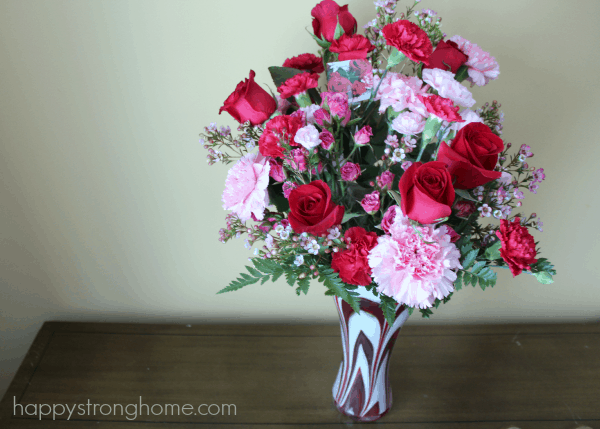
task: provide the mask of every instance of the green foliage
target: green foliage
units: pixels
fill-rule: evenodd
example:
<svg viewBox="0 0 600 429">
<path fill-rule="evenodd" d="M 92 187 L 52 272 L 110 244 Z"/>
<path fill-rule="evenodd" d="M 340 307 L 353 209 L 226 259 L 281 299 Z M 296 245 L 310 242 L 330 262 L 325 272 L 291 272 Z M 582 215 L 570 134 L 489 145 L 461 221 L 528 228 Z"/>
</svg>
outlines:
<svg viewBox="0 0 600 429">
<path fill-rule="evenodd" d="M 468 68 L 466 65 L 462 65 L 457 71 L 455 78 L 458 82 L 461 82 L 465 80 L 468 76 Z"/>
<path fill-rule="evenodd" d="M 345 213 L 344 215 L 341 223 L 343 224 L 353 218 L 358 217 L 365 215 L 365 213 Z"/>
<path fill-rule="evenodd" d="M 394 299 L 388 296 L 383 294 L 379 294 L 380 299 L 381 301 L 379 305 L 387 322 L 391 326 L 393 326 L 395 319 L 396 308 L 398 304 Z"/>
<path fill-rule="evenodd" d="M 358 293 L 352 290 L 348 290 L 351 288 L 355 289 L 357 287 L 346 285 L 342 282 L 337 273 L 333 271 L 330 267 L 320 266 L 320 268 L 318 280 L 324 284 L 332 293 L 327 295 L 334 295 L 340 297 L 350 305 L 356 313 L 360 313 L 360 307 Z"/>
<path fill-rule="evenodd" d="M 455 189 L 455 194 L 459 196 L 464 199 L 476 202 L 478 202 L 478 200 L 470 195 L 467 191 L 459 189 Z"/>
<path fill-rule="evenodd" d="M 284 273 L 284 269 L 278 264 L 272 261 L 256 258 L 252 259 L 254 267 L 247 266 L 245 267 L 250 274 L 241 273 L 239 277 L 217 293 L 218 294 L 238 290 L 245 286 L 257 283 L 260 280 L 263 284 L 274 277 L 278 278 Z"/>
<path fill-rule="evenodd" d="M 538 281 L 543 284 L 550 284 L 554 282 L 553 275 L 556 275 L 556 270 L 554 269 L 554 265 L 549 262 L 547 258 L 539 258 L 538 261 L 530 266 L 531 271 Z"/>
<path fill-rule="evenodd" d="M 278 184 L 270 177 L 270 183 L 267 189 L 269 197 L 270 203 L 275 205 L 277 211 L 282 212 L 287 212 L 289 209 L 289 201 L 283 195 L 282 184 Z"/>
<path fill-rule="evenodd" d="M 312 33 L 309 32 L 309 33 L 317 43 L 319 46 L 325 49 L 327 49 L 331 46 L 331 42 L 329 42 L 326 40 L 318 38 L 317 36 Z"/>
<path fill-rule="evenodd" d="M 478 249 L 474 249 L 469 251 L 464 258 L 462 264 L 464 270 L 468 270 L 475 261 L 476 258 L 478 254 Z"/>
<path fill-rule="evenodd" d="M 500 249 L 501 247 L 501 241 L 497 240 L 499 241 L 496 242 L 491 246 L 487 248 L 486 249 L 484 256 L 487 260 L 494 260 L 501 259 Z"/>
</svg>

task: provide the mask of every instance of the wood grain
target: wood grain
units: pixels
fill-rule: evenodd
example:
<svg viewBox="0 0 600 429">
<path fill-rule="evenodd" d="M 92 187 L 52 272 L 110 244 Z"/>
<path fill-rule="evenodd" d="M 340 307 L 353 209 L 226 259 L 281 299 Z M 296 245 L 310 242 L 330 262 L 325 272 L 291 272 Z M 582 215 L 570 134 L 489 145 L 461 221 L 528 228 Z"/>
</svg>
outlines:
<svg viewBox="0 0 600 429">
<path fill-rule="evenodd" d="M 130 422 L 125 415 L 93 415 L 73 416 L 68 426 L 78 428 L 96 427 L 119 428 L 147 423 L 152 428 L 173 427 L 239 427 L 300 428 L 318 424 L 320 428 L 338 427 L 351 421 L 338 413 L 332 403 L 331 390 L 341 358 L 341 344 L 338 325 L 166 325 L 48 322 L 42 328 L 0 405 L 0 427 L 29 428 L 63 427 L 67 422 L 13 414 L 13 401 L 22 404 L 113 404 L 138 404 L 140 395 L 144 404 L 192 404 L 236 404 L 236 415 L 201 416 L 197 415 L 143 415 Z M 600 429 L 600 324 L 406 326 L 401 332 L 392 357 L 390 372 L 394 401 L 393 409 L 377 423 L 381 427 L 424 429 L 434 428 L 503 429 L 511 427 L 539 429 L 573 429 L 583 425 Z"/>
</svg>

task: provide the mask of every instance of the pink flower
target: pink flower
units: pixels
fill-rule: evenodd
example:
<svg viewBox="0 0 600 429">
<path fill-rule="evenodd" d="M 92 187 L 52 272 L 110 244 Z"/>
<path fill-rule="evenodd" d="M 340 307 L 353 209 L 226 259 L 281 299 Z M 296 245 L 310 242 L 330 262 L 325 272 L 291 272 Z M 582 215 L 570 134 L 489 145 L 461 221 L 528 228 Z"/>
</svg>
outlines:
<svg viewBox="0 0 600 429">
<path fill-rule="evenodd" d="M 453 283 L 457 277 L 454 269 L 463 267 L 459 263 L 460 253 L 456 247 L 451 241 L 451 237 L 445 224 L 436 230 L 431 226 L 417 227 L 422 237 L 415 233 L 409 219 L 398 211 L 393 224 L 389 229 L 390 234 L 379 237 L 377 246 L 372 249 L 368 257 L 373 279 L 377 285 L 377 291 L 394 298 L 397 302 L 411 307 L 426 308 L 431 307 L 437 299 L 442 299 L 450 294 L 454 289 Z"/>
<path fill-rule="evenodd" d="M 295 142 L 301 145 L 308 150 L 312 149 L 320 144 L 321 142 L 317 128 L 313 125 L 307 125 L 306 127 L 300 128 L 296 134 L 295 138 Z"/>
<path fill-rule="evenodd" d="M 496 79 L 499 75 L 499 66 L 494 57 L 493 57 L 475 44 L 457 35 L 455 35 L 448 40 L 455 42 L 460 50 L 469 57 L 465 64 L 468 68 L 468 81 L 479 86 L 484 86 L 491 80 Z"/>
<path fill-rule="evenodd" d="M 396 131 L 401 134 L 408 135 L 416 135 L 422 133 L 425 127 L 426 120 L 423 116 L 418 113 L 408 111 L 403 113 L 402 113 L 392 121 L 392 128 Z"/>
<path fill-rule="evenodd" d="M 395 176 L 392 172 L 388 171 L 386 171 L 376 178 L 376 180 L 378 185 L 383 191 L 387 186 L 388 190 L 392 188 L 392 184 Z"/>
<path fill-rule="evenodd" d="M 472 107 L 475 103 L 471 92 L 454 78 L 455 74 L 449 71 L 442 70 L 437 68 L 435 69 L 424 69 L 422 75 L 423 81 L 427 83 L 436 90 L 441 97 L 447 98 L 459 105 L 466 107 Z"/>
<path fill-rule="evenodd" d="M 316 122 L 314 115 L 315 112 L 320 109 L 320 105 L 313 104 L 307 107 L 302 107 L 298 110 L 304 112 L 306 124 L 310 124 L 314 125 Z"/>
<path fill-rule="evenodd" d="M 373 136 L 372 128 L 368 125 L 366 125 L 357 132 L 354 136 L 355 144 L 360 145 L 358 146 L 368 145 L 370 141 L 370 137 Z"/>
<path fill-rule="evenodd" d="M 288 181 L 287 181 L 283 184 L 282 189 L 283 187 L 283 193 L 285 198 L 289 198 L 289 196 L 292 190 L 296 189 L 298 186 L 296 183 Z"/>
<path fill-rule="evenodd" d="M 544 170 L 545 169 L 541 168 L 532 173 L 534 183 L 537 182 L 541 183 L 545 178 Z"/>
<path fill-rule="evenodd" d="M 426 95 L 430 85 L 423 86 L 423 82 L 416 76 L 409 77 L 399 73 L 390 72 L 382 81 L 375 99 L 380 101 L 379 113 L 384 113 L 387 108 L 391 106 L 394 111 L 399 112 L 407 108 L 414 112 L 419 113 L 424 116 L 429 116 L 424 105 L 417 97 L 417 95 Z M 375 88 L 379 83 L 380 79 L 375 76 L 374 81 Z"/>
<path fill-rule="evenodd" d="M 326 130 L 323 130 L 319 135 L 319 137 L 321 141 L 321 147 L 326 150 L 329 150 L 332 146 L 335 141 L 333 134 Z"/>
<path fill-rule="evenodd" d="M 450 235 L 451 239 L 450 241 L 453 243 L 459 240 L 461 237 L 452 227 L 448 225 L 443 225 L 445 226 L 447 230 L 447 234 Z"/>
<path fill-rule="evenodd" d="M 341 176 L 342 180 L 347 181 L 354 181 L 360 176 L 361 172 L 360 166 L 361 165 L 349 162 L 346 162 L 341 168 L 340 173 L 341 171 Z"/>
<path fill-rule="evenodd" d="M 476 211 L 476 207 L 474 203 L 470 201 L 459 201 L 454 204 L 454 209 L 457 210 L 456 216 L 463 218 L 467 218 L 473 213 Z"/>
<path fill-rule="evenodd" d="M 329 108 L 329 110 L 332 116 L 340 120 L 344 126 L 350 121 L 351 113 L 348 102 L 348 96 L 346 93 L 336 92 L 324 92 L 321 94 L 322 98 L 322 108 L 326 103 Z"/>
<path fill-rule="evenodd" d="M 453 104 L 452 100 L 435 95 L 424 96 L 418 95 L 419 100 L 421 100 L 430 114 L 442 120 L 445 120 L 449 122 L 465 122 L 458 113 L 459 107 Z"/>
<path fill-rule="evenodd" d="M 393 148 L 398 148 L 399 146 L 398 137 L 394 135 L 388 135 L 385 140 L 384 142 L 385 144 L 390 146 Z"/>
<path fill-rule="evenodd" d="M 313 112 L 313 116 L 316 123 L 321 126 L 330 126 L 331 124 L 331 117 L 329 113 L 325 109 L 321 108 Z"/>
<path fill-rule="evenodd" d="M 406 161 L 401 164 L 401 168 L 405 171 L 412 166 L 413 162 L 409 161 Z"/>
<path fill-rule="evenodd" d="M 380 195 L 378 191 L 375 191 L 371 193 L 366 195 L 361 201 L 361 205 L 367 213 L 372 214 L 378 211 L 380 207 Z"/>
<path fill-rule="evenodd" d="M 229 170 L 225 184 L 225 189 L 222 196 L 223 208 L 226 210 L 231 210 L 244 222 L 250 219 L 254 215 L 258 220 L 262 220 L 264 216 L 264 211 L 269 201 L 267 192 L 266 192 L 269 180 L 270 165 L 267 158 L 258 153 L 251 153 L 243 157 Z"/>
<path fill-rule="evenodd" d="M 294 149 L 289 152 L 291 157 L 284 160 L 284 163 L 290 167 L 290 168 L 299 172 L 303 172 L 307 171 L 306 149 Z"/>
<path fill-rule="evenodd" d="M 269 162 L 270 166 L 270 170 L 269 174 L 271 178 L 272 178 L 277 182 L 283 182 L 285 179 L 285 175 L 283 169 L 283 164 L 275 159 L 270 157 Z"/>
<path fill-rule="evenodd" d="M 389 230 L 395 219 L 397 212 L 400 212 L 400 208 L 396 205 L 391 205 L 387 210 L 384 215 L 381 223 L 379 227 L 387 234 L 389 234 Z"/>
</svg>

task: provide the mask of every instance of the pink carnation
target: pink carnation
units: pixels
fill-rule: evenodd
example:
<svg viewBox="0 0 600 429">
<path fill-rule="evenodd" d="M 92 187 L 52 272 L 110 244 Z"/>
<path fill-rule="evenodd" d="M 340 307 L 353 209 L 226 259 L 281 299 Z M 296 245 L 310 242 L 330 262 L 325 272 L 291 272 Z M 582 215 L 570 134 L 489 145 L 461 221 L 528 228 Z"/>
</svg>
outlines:
<svg viewBox="0 0 600 429">
<path fill-rule="evenodd" d="M 346 162 L 341 168 L 340 173 L 341 171 L 341 176 L 342 180 L 347 181 L 353 181 L 357 179 L 361 173 L 360 165 L 350 162 Z"/>
<path fill-rule="evenodd" d="M 283 164 L 275 159 L 274 158 L 270 158 L 269 160 L 270 168 L 269 176 L 275 180 L 277 182 L 283 182 L 285 179 L 285 175 L 283 169 Z"/>
<path fill-rule="evenodd" d="M 319 135 L 319 137 L 321 141 L 321 147 L 326 150 L 329 150 L 332 146 L 335 141 L 335 139 L 332 133 L 326 130 L 323 130 Z"/>
<path fill-rule="evenodd" d="M 375 191 L 371 193 L 366 195 L 361 201 L 361 205 L 366 212 L 370 214 L 377 212 L 380 208 L 380 195 L 378 191 Z"/>
<path fill-rule="evenodd" d="M 290 151 L 289 156 L 284 159 L 284 163 L 290 168 L 299 172 L 304 172 L 308 170 L 307 164 L 306 153 L 307 153 L 306 149 L 294 149 Z"/>
<path fill-rule="evenodd" d="M 444 128 L 449 126 L 448 130 L 457 132 L 468 124 L 473 122 L 477 122 L 484 123 L 484 120 L 478 115 L 474 112 L 469 109 L 465 109 L 459 113 L 464 122 L 456 122 L 449 124 L 446 120 L 444 123 Z"/>
<path fill-rule="evenodd" d="M 484 86 L 491 80 L 495 80 L 499 75 L 499 66 L 494 57 L 473 43 L 465 39 L 457 35 L 450 38 L 449 40 L 455 42 L 460 50 L 469 57 L 465 64 L 468 68 L 468 81 L 479 86 Z"/>
<path fill-rule="evenodd" d="M 269 179 L 270 165 L 267 158 L 258 153 L 251 153 L 243 157 L 229 170 L 225 184 L 225 189 L 222 196 L 223 208 L 227 210 L 231 210 L 244 222 L 252 218 L 253 214 L 258 220 L 262 220 L 264 216 L 264 211 L 269 202 L 267 190 Z"/>
<path fill-rule="evenodd" d="M 459 107 L 453 104 L 452 100 L 435 95 L 424 96 L 418 95 L 418 97 L 425 105 L 428 112 L 442 120 L 445 120 L 449 122 L 464 122 L 459 113 L 458 114 Z"/>
<path fill-rule="evenodd" d="M 392 121 L 392 128 L 399 133 L 405 135 L 416 135 L 422 133 L 425 127 L 426 120 L 423 116 L 418 113 L 411 112 L 407 111 L 407 112 L 402 113 Z"/>
<path fill-rule="evenodd" d="M 316 123 L 321 126 L 327 126 L 331 125 L 331 117 L 329 113 L 325 110 L 326 109 L 320 108 L 313 113 L 313 117 Z"/>
<path fill-rule="evenodd" d="M 394 222 L 397 212 L 400 212 L 401 208 L 396 205 L 391 205 L 387 210 L 384 215 L 382 219 L 382 221 L 379 227 L 387 234 L 389 234 L 389 230 L 392 225 Z"/>
<path fill-rule="evenodd" d="M 458 277 L 453 269 L 462 268 L 459 261 L 460 253 L 456 247 L 451 241 L 451 237 L 445 225 L 435 230 L 432 226 L 417 227 L 423 238 L 416 234 L 408 218 L 402 215 L 401 211 L 397 211 L 397 215 L 392 225 L 389 229 L 390 234 L 379 237 L 377 246 L 372 249 L 368 256 L 369 264 L 372 270 L 372 276 L 377 286 L 377 291 L 394 298 L 397 302 L 411 307 L 426 308 L 431 307 L 436 299 L 442 299 L 450 294 L 454 289 L 453 283 Z"/>
<path fill-rule="evenodd" d="M 456 80 L 452 72 L 439 69 L 424 69 L 422 75 L 423 81 L 427 83 L 436 90 L 441 97 L 447 98 L 459 105 L 466 107 L 471 107 L 476 103 L 470 91 L 463 85 Z"/>
<path fill-rule="evenodd" d="M 296 183 L 288 181 L 286 181 L 283 185 L 282 187 L 284 196 L 285 198 L 289 198 L 289 196 L 292 190 L 296 189 L 298 186 Z"/>
<path fill-rule="evenodd" d="M 380 101 L 379 113 L 384 113 L 387 108 L 391 106 L 394 111 L 399 112 L 407 108 L 424 116 L 429 116 L 424 105 L 417 97 L 417 95 L 426 95 L 430 85 L 423 86 L 423 82 L 416 76 L 408 76 L 398 73 L 390 72 L 383 80 L 376 95 L 375 99 Z M 379 77 L 374 77 L 374 86 L 379 85 Z"/>
<path fill-rule="evenodd" d="M 348 102 L 348 96 L 346 93 L 336 92 L 324 92 L 321 94 L 322 98 L 322 107 L 326 102 L 332 116 L 337 118 L 342 121 L 342 125 L 346 125 L 350 121 L 351 113 Z"/>
<path fill-rule="evenodd" d="M 378 185 L 382 190 L 387 187 L 388 189 L 392 189 L 392 184 L 395 177 L 393 173 L 389 171 L 385 171 L 379 176 L 376 179 Z"/>
</svg>

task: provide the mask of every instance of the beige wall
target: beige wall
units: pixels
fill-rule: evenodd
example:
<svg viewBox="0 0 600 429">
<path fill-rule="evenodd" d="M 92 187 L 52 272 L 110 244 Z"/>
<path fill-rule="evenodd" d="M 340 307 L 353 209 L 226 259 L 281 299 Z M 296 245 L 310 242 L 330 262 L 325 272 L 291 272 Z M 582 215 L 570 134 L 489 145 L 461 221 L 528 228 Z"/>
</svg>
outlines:
<svg viewBox="0 0 600 429">
<path fill-rule="evenodd" d="M 0 395 L 14 373 L 43 320 L 146 321 L 182 323 L 276 321 L 292 323 L 334 322 L 338 319 L 331 298 L 323 296 L 323 287 L 315 282 L 308 296 L 298 298 L 285 282 L 251 286 L 237 293 L 214 295 L 242 269 L 249 254 L 240 241 L 220 245 L 217 232 L 224 223 L 220 197 L 227 169 L 221 166 L 208 167 L 197 134 L 211 121 L 234 126 L 229 115 L 217 116 L 219 107 L 234 88 L 254 68 L 259 83 L 272 86 L 266 67 L 281 64 L 286 57 L 317 50 L 306 30 L 315 0 L 194 1 L 174 0 L 0 0 L 0 327 Z M 531 165 L 545 168 L 547 178 L 537 195 L 528 194 L 524 209 L 542 215 L 545 233 L 536 233 L 546 256 L 556 263 L 559 273 L 554 284 L 544 286 L 525 274 L 513 280 L 503 271 L 494 290 L 463 289 L 427 323 L 468 323 L 598 321 L 600 301 L 598 274 L 599 148 L 598 21 L 600 2 L 594 0 L 570 2 L 559 0 L 424 0 L 420 7 L 436 9 L 443 18 L 443 31 L 470 39 L 498 58 L 501 72 L 500 79 L 473 91 L 478 104 L 499 99 L 506 116 L 504 138 L 516 146 L 527 142 L 536 154 Z M 374 15 L 371 0 L 348 0 L 361 28 Z M 417 316 L 409 323 L 423 323 Z"/>
</svg>

